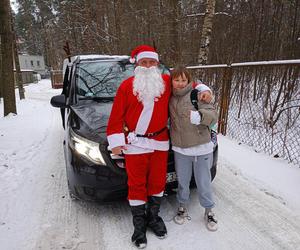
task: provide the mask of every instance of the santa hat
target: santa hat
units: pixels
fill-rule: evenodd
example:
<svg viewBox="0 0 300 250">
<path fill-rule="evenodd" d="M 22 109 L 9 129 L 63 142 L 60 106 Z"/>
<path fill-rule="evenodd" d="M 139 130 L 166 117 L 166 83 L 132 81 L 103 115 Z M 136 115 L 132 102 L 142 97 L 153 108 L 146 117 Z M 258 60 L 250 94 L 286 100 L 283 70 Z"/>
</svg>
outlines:
<svg viewBox="0 0 300 250">
<path fill-rule="evenodd" d="M 158 56 L 158 54 L 154 48 L 150 46 L 146 45 L 141 45 L 132 50 L 130 59 L 128 60 L 132 63 L 138 62 L 140 59 L 145 58 L 149 58 L 154 59 L 158 61 L 159 61 Z"/>
</svg>

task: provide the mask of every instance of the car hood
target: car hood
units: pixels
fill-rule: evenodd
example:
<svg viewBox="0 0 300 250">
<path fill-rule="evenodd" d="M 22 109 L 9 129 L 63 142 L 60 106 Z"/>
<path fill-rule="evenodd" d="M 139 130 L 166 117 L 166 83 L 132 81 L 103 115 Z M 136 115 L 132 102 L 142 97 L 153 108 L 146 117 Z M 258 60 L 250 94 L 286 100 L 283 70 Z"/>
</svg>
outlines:
<svg viewBox="0 0 300 250">
<path fill-rule="evenodd" d="M 106 129 L 113 102 L 112 101 L 104 102 L 98 102 L 91 100 L 82 100 L 77 104 L 71 106 L 71 110 L 75 113 L 75 118 L 74 116 L 76 126 L 75 126 L 80 134 L 88 139 L 99 142 L 99 139 L 106 139 Z"/>
</svg>

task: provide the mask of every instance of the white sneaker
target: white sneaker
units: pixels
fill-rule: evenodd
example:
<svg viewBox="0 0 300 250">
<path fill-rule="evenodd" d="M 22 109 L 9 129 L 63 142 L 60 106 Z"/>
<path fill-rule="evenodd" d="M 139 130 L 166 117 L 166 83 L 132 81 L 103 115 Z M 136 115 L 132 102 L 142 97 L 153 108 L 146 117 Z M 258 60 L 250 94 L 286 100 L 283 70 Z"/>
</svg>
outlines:
<svg viewBox="0 0 300 250">
<path fill-rule="evenodd" d="M 180 206 L 178 209 L 178 211 L 175 217 L 174 218 L 174 222 L 177 224 L 181 225 L 185 223 L 186 219 L 189 220 L 191 219 L 187 212 L 187 209 L 184 207 Z"/>
<path fill-rule="evenodd" d="M 210 231 L 216 231 L 218 229 L 217 220 L 217 219 L 215 215 L 212 211 L 207 212 L 209 213 L 205 213 L 204 217 L 206 224 L 207 229 Z"/>
</svg>

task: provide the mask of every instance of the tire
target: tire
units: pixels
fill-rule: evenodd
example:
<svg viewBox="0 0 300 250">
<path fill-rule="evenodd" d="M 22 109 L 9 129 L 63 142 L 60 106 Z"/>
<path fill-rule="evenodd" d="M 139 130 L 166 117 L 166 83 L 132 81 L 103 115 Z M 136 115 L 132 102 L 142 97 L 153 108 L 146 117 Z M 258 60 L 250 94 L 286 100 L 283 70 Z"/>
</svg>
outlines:
<svg viewBox="0 0 300 250">
<path fill-rule="evenodd" d="M 71 192 L 69 192 L 69 196 L 72 201 L 78 201 L 79 200 L 78 197 L 77 197 Z"/>
<path fill-rule="evenodd" d="M 78 196 L 76 195 L 70 186 L 69 180 L 68 182 L 68 186 L 69 196 L 72 201 L 75 201 L 79 200 Z M 76 188 L 74 186 L 74 188 L 76 192 Z"/>
</svg>

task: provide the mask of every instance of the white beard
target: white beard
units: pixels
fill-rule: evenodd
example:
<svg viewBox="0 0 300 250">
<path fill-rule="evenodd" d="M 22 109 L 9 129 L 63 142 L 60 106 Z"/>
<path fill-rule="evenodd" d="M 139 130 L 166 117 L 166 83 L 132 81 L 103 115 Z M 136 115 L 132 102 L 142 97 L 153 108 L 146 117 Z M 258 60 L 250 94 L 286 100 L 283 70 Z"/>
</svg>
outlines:
<svg viewBox="0 0 300 250">
<path fill-rule="evenodd" d="M 155 101 L 164 93 L 165 89 L 164 82 L 161 73 L 158 68 L 154 66 L 149 68 L 138 66 L 135 69 L 135 75 L 133 83 L 133 93 L 142 103 Z"/>
</svg>

